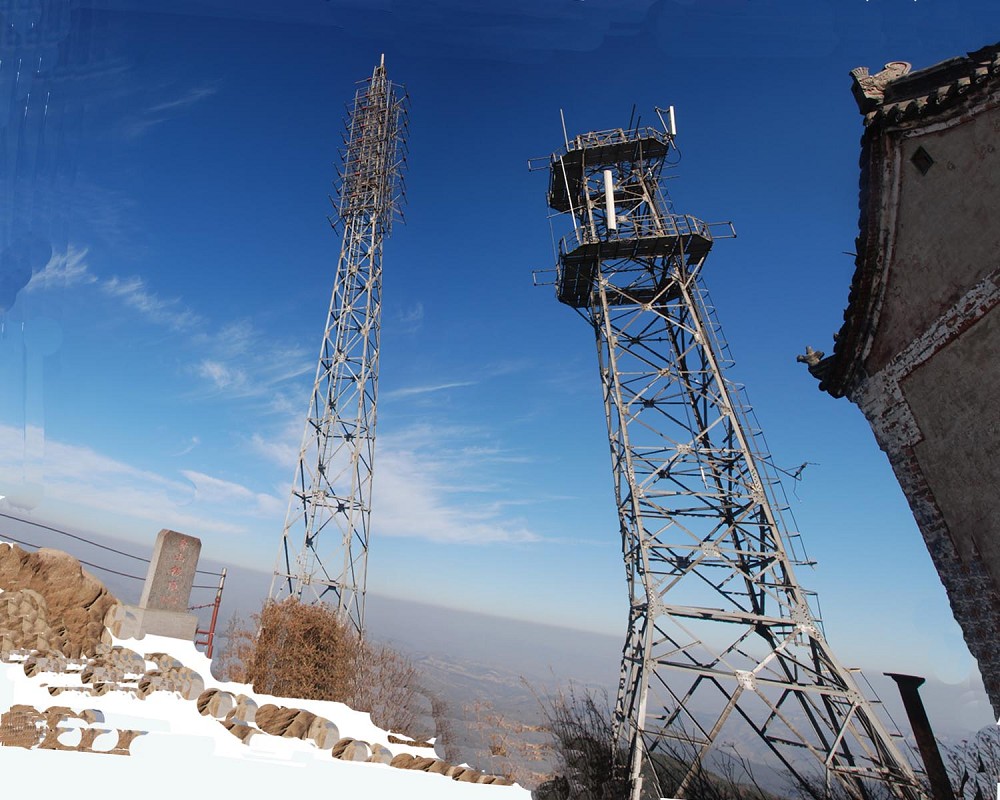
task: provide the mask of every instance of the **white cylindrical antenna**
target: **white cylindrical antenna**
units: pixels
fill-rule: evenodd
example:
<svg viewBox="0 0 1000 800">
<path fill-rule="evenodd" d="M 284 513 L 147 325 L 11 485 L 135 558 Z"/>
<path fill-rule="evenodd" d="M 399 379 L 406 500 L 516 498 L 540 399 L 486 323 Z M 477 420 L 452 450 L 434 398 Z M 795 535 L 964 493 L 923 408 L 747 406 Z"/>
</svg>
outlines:
<svg viewBox="0 0 1000 800">
<path fill-rule="evenodd" d="M 675 137 L 677 132 L 676 129 L 675 110 L 673 104 L 668 107 L 669 126 L 669 130 L 671 137 Z"/>
<path fill-rule="evenodd" d="M 617 223 L 615 210 L 614 189 L 613 175 L 610 169 L 603 170 L 605 194 L 606 216 L 607 229 L 610 231 L 617 231 Z"/>
<path fill-rule="evenodd" d="M 564 114 L 563 109 L 560 109 L 560 115 L 564 137 L 564 141 L 567 152 L 569 150 L 569 146 L 568 137 Z"/>
</svg>

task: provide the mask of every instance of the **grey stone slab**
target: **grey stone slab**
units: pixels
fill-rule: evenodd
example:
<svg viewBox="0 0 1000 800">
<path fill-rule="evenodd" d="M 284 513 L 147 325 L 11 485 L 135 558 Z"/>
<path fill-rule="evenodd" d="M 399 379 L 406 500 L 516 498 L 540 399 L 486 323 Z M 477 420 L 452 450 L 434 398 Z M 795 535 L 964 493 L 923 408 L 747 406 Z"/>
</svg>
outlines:
<svg viewBox="0 0 1000 800">
<path fill-rule="evenodd" d="M 191 590 L 193 585 L 201 547 L 200 539 L 170 530 L 164 529 L 159 532 L 139 605 L 143 608 L 186 613 L 189 607 Z"/>
</svg>

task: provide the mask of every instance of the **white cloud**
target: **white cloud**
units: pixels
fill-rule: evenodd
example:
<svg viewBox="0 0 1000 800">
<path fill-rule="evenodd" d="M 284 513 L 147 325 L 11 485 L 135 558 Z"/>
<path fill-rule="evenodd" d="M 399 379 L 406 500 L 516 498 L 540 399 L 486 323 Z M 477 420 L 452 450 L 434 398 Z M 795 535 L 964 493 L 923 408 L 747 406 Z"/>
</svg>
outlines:
<svg viewBox="0 0 1000 800">
<path fill-rule="evenodd" d="M 63 253 L 54 252 L 49 261 L 43 269 L 33 275 L 25 290 L 30 291 L 52 289 L 66 289 L 74 286 L 91 284 L 96 283 L 98 279 L 91 273 L 85 260 L 89 249 L 79 248 L 71 243 Z"/>
<path fill-rule="evenodd" d="M 178 452 L 173 454 L 176 457 L 184 456 L 192 452 L 197 447 L 200 445 L 201 441 L 198 436 L 192 436 L 187 446 Z"/>
<path fill-rule="evenodd" d="M 177 98 L 159 103 L 151 106 L 146 113 L 155 114 L 187 108 L 205 98 L 212 96 L 217 92 L 217 88 L 208 86 L 194 88 Z"/>
<path fill-rule="evenodd" d="M 60 513 L 75 525 L 88 518 L 134 531 L 138 527 L 156 530 L 167 526 L 197 536 L 216 534 L 231 536 L 249 534 L 254 519 L 280 519 L 286 503 L 277 497 L 193 470 L 185 470 L 176 478 L 140 468 L 105 455 L 89 448 L 49 439 L 44 442 L 44 453 L 32 470 L 25 470 L 16 457 L 23 449 L 23 431 L 13 426 L 0 425 L 0 452 L 16 455 L 0 463 L 0 492 L 9 504 L 24 509 L 39 508 L 47 513 Z M 35 487 L 25 476 L 34 471 L 43 484 Z"/>
<path fill-rule="evenodd" d="M 412 333 L 416 331 L 421 327 L 424 317 L 424 308 L 421 302 L 416 302 L 412 307 L 405 309 L 396 316 L 396 320 L 403 332 Z"/>
<path fill-rule="evenodd" d="M 196 366 L 196 371 L 199 376 L 208 380 L 218 389 L 226 389 L 235 388 L 242 391 L 247 386 L 247 376 L 243 370 L 229 366 L 218 361 L 204 359 Z"/>
<path fill-rule="evenodd" d="M 459 544 L 529 543 L 543 541 L 523 520 L 507 515 L 508 503 L 496 494 L 504 492 L 503 482 L 489 472 L 487 465 L 518 458 L 492 446 L 458 444 L 483 438 L 483 431 L 462 426 L 421 423 L 387 433 L 377 433 L 372 496 L 372 524 L 375 535 L 406 537 Z M 251 440 L 252 448 L 275 465 L 293 472 L 298 461 L 303 422 L 302 417 L 289 415 L 280 432 L 270 437 L 255 433 Z M 287 495 L 289 483 L 278 492 Z M 327 474 L 337 474 L 335 466 Z"/>
<path fill-rule="evenodd" d="M 179 298 L 162 299 L 148 290 L 144 280 L 136 275 L 123 279 L 115 276 L 101 283 L 102 292 L 119 299 L 127 306 L 136 310 L 152 322 L 165 325 L 175 330 L 186 330 L 202 322 L 201 318 L 193 312 L 180 306 Z"/>
<path fill-rule="evenodd" d="M 213 392 L 224 392 L 232 399 L 265 398 L 270 412 L 286 412 L 289 400 L 281 390 L 281 385 L 314 371 L 316 361 L 302 347 L 274 340 L 259 330 L 248 320 L 227 321 L 213 331 L 208 320 L 185 305 L 180 297 L 164 298 L 152 290 L 144 279 L 137 275 L 101 278 L 92 273 L 87 260 L 88 249 L 71 243 L 64 253 L 54 254 L 44 269 L 34 275 L 27 290 L 67 290 L 77 287 L 90 286 L 141 315 L 146 322 L 184 334 L 179 344 L 197 353 L 188 373 L 198 378 Z"/>
<path fill-rule="evenodd" d="M 258 433 L 251 435 L 251 446 L 258 454 L 266 458 L 273 464 L 285 466 L 291 471 L 296 465 L 300 450 L 298 438 L 294 440 L 287 437 L 268 438 Z M 299 436 L 301 436 L 301 424 L 295 427 L 300 431 Z"/>
<path fill-rule="evenodd" d="M 315 364 L 302 347 L 274 342 L 257 330 L 247 320 L 227 324 L 214 333 L 199 333 L 192 337 L 191 345 L 208 354 L 192 367 L 192 373 L 207 383 L 212 391 L 225 392 L 231 399 L 264 398 L 271 412 L 286 413 L 293 406 L 282 390 L 283 384 L 315 371 Z"/>
<path fill-rule="evenodd" d="M 255 492 L 242 485 L 192 470 L 182 470 L 182 474 L 195 486 L 195 501 L 218 505 L 231 505 L 241 507 L 245 512 L 259 514 L 263 516 L 274 516 L 282 513 L 285 509 L 285 503 L 271 494 Z"/>
<path fill-rule="evenodd" d="M 140 137 L 152 128 L 170 119 L 195 105 L 204 99 L 213 96 L 219 90 L 215 86 L 202 86 L 190 89 L 173 99 L 165 100 L 150 106 L 142 112 L 138 118 L 127 124 L 124 131 L 126 138 L 134 140 Z"/>
<path fill-rule="evenodd" d="M 372 524 L 376 535 L 423 538 L 431 541 L 458 544 L 485 544 L 538 542 L 542 539 L 522 521 L 503 517 L 495 505 L 471 503 L 461 496 L 464 488 L 474 490 L 473 486 L 461 487 L 454 485 L 450 491 L 441 489 L 444 468 L 432 458 L 413 452 L 391 451 L 376 454 L 376 472 L 373 483 Z"/>
<path fill-rule="evenodd" d="M 476 385 L 475 381 L 462 381 L 420 386 L 406 387 L 387 391 L 381 394 L 385 398 L 405 397 L 433 393 L 454 388 L 465 387 Z"/>
<path fill-rule="evenodd" d="M 107 295 L 117 299 L 140 313 L 153 323 L 162 324 L 176 330 L 189 329 L 202 323 L 201 317 L 190 310 L 183 307 L 179 298 L 162 299 L 149 290 L 144 280 L 138 276 L 119 277 L 115 276 L 102 280 L 91 272 L 87 258 L 90 249 L 70 243 L 64 253 L 55 252 L 42 270 L 34 274 L 26 287 L 26 291 L 47 290 L 64 290 L 79 286 L 96 285 Z"/>
</svg>

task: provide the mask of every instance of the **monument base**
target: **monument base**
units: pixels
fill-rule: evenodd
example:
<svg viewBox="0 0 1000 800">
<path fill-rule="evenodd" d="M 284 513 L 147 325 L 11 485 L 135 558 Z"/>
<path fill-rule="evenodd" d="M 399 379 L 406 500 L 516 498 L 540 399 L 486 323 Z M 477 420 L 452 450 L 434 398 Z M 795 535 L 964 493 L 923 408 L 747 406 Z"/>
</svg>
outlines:
<svg viewBox="0 0 1000 800">
<path fill-rule="evenodd" d="M 135 638 L 140 638 L 146 634 L 160 635 L 194 642 L 198 624 L 198 619 L 196 615 L 190 613 L 157 609 L 145 608 L 124 603 L 127 613 L 135 616 L 137 631 Z"/>
</svg>

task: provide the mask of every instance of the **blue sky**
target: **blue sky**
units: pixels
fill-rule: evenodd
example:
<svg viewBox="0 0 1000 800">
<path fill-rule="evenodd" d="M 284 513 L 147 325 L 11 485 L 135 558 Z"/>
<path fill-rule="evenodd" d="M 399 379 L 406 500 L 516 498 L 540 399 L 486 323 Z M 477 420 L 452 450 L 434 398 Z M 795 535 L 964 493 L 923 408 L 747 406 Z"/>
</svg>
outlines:
<svg viewBox="0 0 1000 800">
<path fill-rule="evenodd" d="M 900 490 L 858 409 L 822 394 L 795 357 L 808 344 L 829 352 L 848 295 L 857 225 L 857 163 L 861 122 L 850 93 L 849 69 L 905 59 L 920 68 L 991 42 L 1000 28 L 1000 8 L 991 2 L 947 3 L 934 0 L 559 0 L 470 3 L 453 0 L 298 0 L 290 3 L 107 0 L 67 4 L 38 40 L 4 47 L 0 84 L 4 122 L 2 270 L 31 269 L 31 281 L 0 314 L 0 447 L 0 489 L 8 508 L 41 521 L 115 535 L 147 547 L 162 526 L 200 536 L 207 556 L 268 571 L 274 563 L 340 244 L 326 222 L 345 104 L 380 57 L 411 97 L 406 219 L 386 245 L 378 436 L 369 591 L 614 634 L 624 633 L 626 599 L 593 337 L 587 325 L 531 277 L 553 264 L 543 174 L 527 172 L 526 160 L 557 149 L 563 108 L 570 134 L 626 124 L 633 106 L 650 123 L 656 105 L 677 107 L 681 163 L 670 189 L 678 210 L 712 221 L 732 219 L 740 236 L 717 244 L 704 273 L 754 408 L 779 467 L 814 462 L 787 491 L 808 552 L 820 565 L 798 576 L 819 593 L 828 635 L 847 664 L 962 680 L 974 668 Z M 13 23 L 30 32 L 33 12 L 28 8 Z"/>
</svg>

